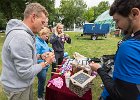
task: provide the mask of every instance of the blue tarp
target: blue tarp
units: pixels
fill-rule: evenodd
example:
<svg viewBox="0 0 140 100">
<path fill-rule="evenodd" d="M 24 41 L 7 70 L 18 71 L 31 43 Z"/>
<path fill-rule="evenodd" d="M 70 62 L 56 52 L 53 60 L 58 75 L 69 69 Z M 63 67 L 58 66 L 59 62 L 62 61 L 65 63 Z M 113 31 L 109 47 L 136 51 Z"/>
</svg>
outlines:
<svg viewBox="0 0 140 100">
<path fill-rule="evenodd" d="M 88 35 L 95 34 L 105 34 L 109 33 L 109 30 L 110 24 L 98 24 L 90 23 L 86 23 L 88 24 L 84 24 L 83 30 L 83 34 L 88 34 L 86 35 L 90 34 Z"/>
</svg>

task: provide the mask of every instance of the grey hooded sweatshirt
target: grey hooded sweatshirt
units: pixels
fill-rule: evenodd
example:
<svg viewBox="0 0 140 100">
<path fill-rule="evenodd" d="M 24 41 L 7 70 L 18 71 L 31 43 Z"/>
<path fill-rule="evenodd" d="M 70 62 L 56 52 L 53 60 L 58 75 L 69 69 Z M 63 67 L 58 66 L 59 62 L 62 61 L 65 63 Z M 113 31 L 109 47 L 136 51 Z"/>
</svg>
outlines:
<svg viewBox="0 0 140 100">
<path fill-rule="evenodd" d="M 42 66 L 39 64 L 37 64 L 36 56 L 35 43 L 35 37 L 34 33 L 30 30 L 28 26 L 27 26 L 21 21 L 16 19 L 12 19 L 7 23 L 6 32 L 6 37 L 5 41 L 3 45 L 2 52 L 2 69 L 1 78 L 1 82 L 6 90 L 11 91 L 22 91 L 24 90 L 31 85 L 32 85 L 35 75 L 41 71 L 42 70 Z"/>
</svg>

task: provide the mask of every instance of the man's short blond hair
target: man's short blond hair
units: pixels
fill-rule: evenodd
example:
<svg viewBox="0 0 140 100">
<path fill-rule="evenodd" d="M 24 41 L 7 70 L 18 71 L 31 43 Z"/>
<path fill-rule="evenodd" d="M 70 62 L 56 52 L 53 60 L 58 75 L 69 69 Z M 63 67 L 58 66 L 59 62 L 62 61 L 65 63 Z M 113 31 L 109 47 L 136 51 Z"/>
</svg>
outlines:
<svg viewBox="0 0 140 100">
<path fill-rule="evenodd" d="M 45 7 L 38 3 L 31 3 L 27 5 L 25 10 L 24 13 L 24 18 L 30 17 L 28 16 L 30 15 L 34 12 L 37 16 L 41 16 L 39 15 L 43 12 L 47 18 L 49 15 L 46 9 L 45 8 Z"/>
<path fill-rule="evenodd" d="M 49 36 L 50 32 L 50 29 L 46 27 L 44 27 L 38 34 L 39 36 L 46 35 L 48 34 Z"/>
</svg>

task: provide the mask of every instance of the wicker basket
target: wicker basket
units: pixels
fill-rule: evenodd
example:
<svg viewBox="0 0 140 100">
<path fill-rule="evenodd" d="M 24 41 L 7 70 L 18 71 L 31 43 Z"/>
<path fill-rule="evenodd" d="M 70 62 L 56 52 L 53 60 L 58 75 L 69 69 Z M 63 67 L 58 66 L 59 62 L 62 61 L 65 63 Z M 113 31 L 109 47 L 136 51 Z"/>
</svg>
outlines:
<svg viewBox="0 0 140 100">
<path fill-rule="evenodd" d="M 82 88 L 72 83 L 70 79 L 69 89 L 73 92 L 80 97 L 82 97 L 86 92 L 86 91 L 90 90 L 92 86 L 92 82 L 88 83 L 84 88 Z"/>
</svg>

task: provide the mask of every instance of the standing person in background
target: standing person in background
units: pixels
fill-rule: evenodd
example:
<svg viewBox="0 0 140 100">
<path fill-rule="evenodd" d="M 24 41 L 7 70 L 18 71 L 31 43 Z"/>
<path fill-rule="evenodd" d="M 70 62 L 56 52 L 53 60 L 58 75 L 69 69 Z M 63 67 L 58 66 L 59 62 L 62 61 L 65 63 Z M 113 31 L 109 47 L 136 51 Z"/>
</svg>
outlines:
<svg viewBox="0 0 140 100">
<path fill-rule="evenodd" d="M 114 63 L 114 67 L 113 78 L 110 77 L 105 70 L 100 64 L 92 62 L 88 65 L 90 65 L 92 70 L 97 71 L 101 78 L 104 84 L 105 88 L 103 93 L 102 94 L 102 99 L 99 100 L 140 100 L 140 0 L 115 0 L 110 9 L 110 15 L 113 16 L 114 21 L 116 21 L 116 23 L 119 29 L 120 29 L 125 33 L 127 37 L 120 42 L 118 49 L 116 53 Z"/>
<path fill-rule="evenodd" d="M 46 27 L 44 27 L 39 33 L 36 37 L 36 46 L 37 54 L 40 55 L 41 55 L 47 52 L 52 52 L 53 54 L 52 48 L 50 48 L 46 42 L 46 40 L 50 39 L 49 38 L 50 30 Z M 45 100 L 43 99 L 44 95 L 43 97 L 44 90 L 46 79 L 46 74 L 50 65 L 48 65 L 42 69 L 37 75 L 38 79 L 38 100 Z M 37 59 L 39 60 L 36 62 L 40 63 L 45 61 L 42 59 Z"/>
<path fill-rule="evenodd" d="M 49 35 L 53 31 L 50 29 L 50 25 L 48 25 L 48 18 L 46 20 L 44 27 L 49 28 L 47 29 L 49 33 Z M 45 40 L 47 44 L 49 43 L 49 36 L 48 39 Z M 49 29 L 49 30 L 48 29 Z"/>
<path fill-rule="evenodd" d="M 54 56 L 53 54 L 49 54 L 49 55 L 47 58 L 45 54 L 43 55 L 41 55 L 44 60 L 45 61 L 38 64 L 37 63 L 37 56 L 38 58 L 41 56 L 37 55 L 36 56 L 35 39 L 35 33 L 39 32 L 44 26 L 44 24 L 46 20 L 47 17 L 48 19 L 48 13 L 44 7 L 38 3 L 30 3 L 30 4 L 26 6 L 26 8 L 24 12 L 24 17 L 23 21 L 22 21 L 15 19 L 10 20 L 7 24 L 6 29 L 6 37 L 5 41 L 3 45 L 2 52 L 2 65 L 1 82 L 3 86 L 4 91 L 6 94 L 8 98 L 8 100 L 33 100 L 33 84 L 34 78 L 40 71 L 54 60 Z"/>
<path fill-rule="evenodd" d="M 62 61 L 63 61 L 64 51 L 64 43 L 66 42 L 70 44 L 71 43 L 71 39 L 68 34 L 64 34 L 63 30 L 64 26 L 63 24 L 59 23 L 58 23 L 55 28 L 55 31 L 50 38 L 50 42 L 52 45 L 52 47 L 54 51 L 56 62 L 56 64 L 53 63 L 52 68 L 52 72 L 55 72 L 56 65 L 61 65 Z"/>
</svg>

